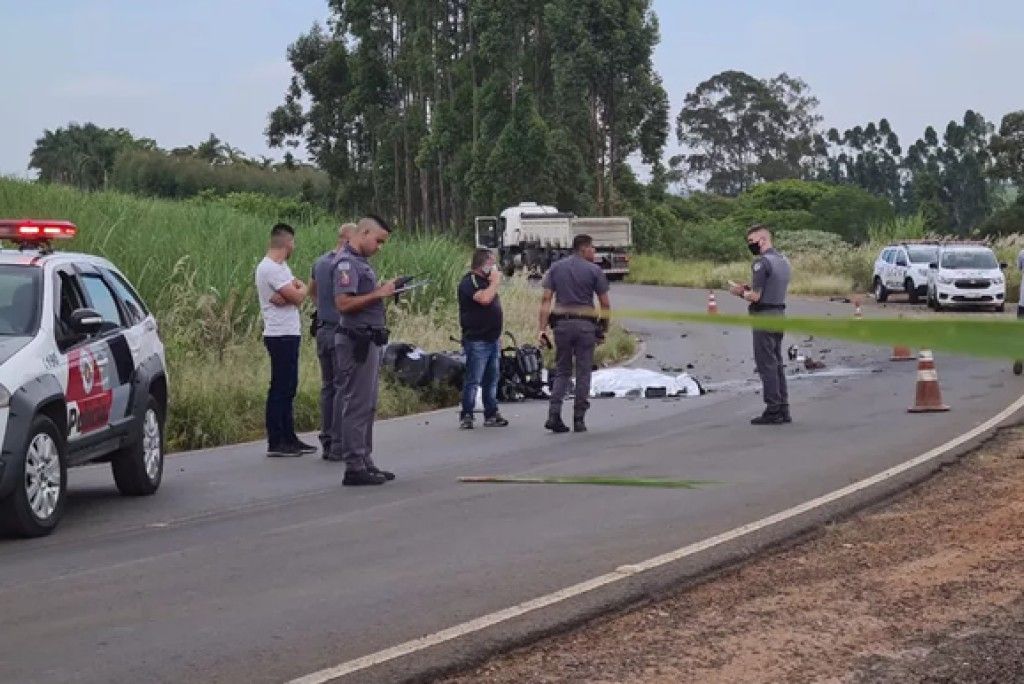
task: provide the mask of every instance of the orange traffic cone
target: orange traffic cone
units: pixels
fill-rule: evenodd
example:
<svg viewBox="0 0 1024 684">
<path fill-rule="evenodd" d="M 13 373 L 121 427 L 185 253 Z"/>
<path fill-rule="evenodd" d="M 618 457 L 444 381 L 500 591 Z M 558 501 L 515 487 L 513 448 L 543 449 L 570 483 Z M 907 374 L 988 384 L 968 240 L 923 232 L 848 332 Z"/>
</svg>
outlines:
<svg viewBox="0 0 1024 684">
<path fill-rule="evenodd" d="M 933 357 L 929 350 L 921 350 L 918 365 L 915 404 L 907 410 L 912 413 L 941 412 L 950 410 L 948 406 L 943 404 Z"/>
<path fill-rule="evenodd" d="M 709 290 L 707 304 L 707 314 L 718 314 L 718 308 L 716 298 L 713 290 Z"/>
<path fill-rule="evenodd" d="M 853 298 L 854 310 L 853 318 L 857 319 L 863 319 L 862 302 L 860 296 Z"/>
<path fill-rule="evenodd" d="M 891 357 L 891 361 L 913 361 L 915 358 L 910 348 L 905 346 L 894 346 Z"/>
</svg>

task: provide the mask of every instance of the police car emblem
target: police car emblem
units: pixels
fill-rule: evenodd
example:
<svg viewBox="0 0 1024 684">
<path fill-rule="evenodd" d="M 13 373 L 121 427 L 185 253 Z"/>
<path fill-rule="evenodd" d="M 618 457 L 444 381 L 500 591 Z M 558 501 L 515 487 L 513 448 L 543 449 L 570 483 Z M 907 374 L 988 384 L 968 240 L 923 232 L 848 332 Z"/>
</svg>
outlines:
<svg viewBox="0 0 1024 684">
<path fill-rule="evenodd" d="M 79 370 L 81 375 L 84 392 L 88 395 L 92 392 L 95 381 L 94 365 L 92 356 L 88 350 L 83 350 L 79 360 Z"/>
</svg>

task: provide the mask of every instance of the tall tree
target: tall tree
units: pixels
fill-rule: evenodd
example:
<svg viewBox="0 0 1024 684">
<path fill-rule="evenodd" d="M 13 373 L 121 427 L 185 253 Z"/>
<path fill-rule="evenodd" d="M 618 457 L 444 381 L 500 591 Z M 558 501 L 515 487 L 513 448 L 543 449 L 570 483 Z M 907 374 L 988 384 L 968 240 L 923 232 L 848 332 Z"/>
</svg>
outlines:
<svg viewBox="0 0 1024 684">
<path fill-rule="evenodd" d="M 826 166 L 814 177 L 832 182 L 852 184 L 889 200 L 895 209 L 902 209 L 905 202 L 902 151 L 897 134 L 892 129 L 887 119 L 881 118 L 878 123 L 870 122 L 865 126 L 857 126 L 841 133 L 835 128 L 829 129 L 826 135 Z"/>
<path fill-rule="evenodd" d="M 993 160 L 992 174 L 996 178 L 1009 181 L 1015 184 L 1019 191 L 1024 191 L 1024 109 L 1006 114 L 1002 119 L 998 134 L 991 139 L 990 150 Z"/>
<path fill-rule="evenodd" d="M 106 187 L 110 173 L 119 153 L 128 149 L 157 149 L 152 139 L 136 138 L 126 129 L 101 128 L 91 123 L 83 124 L 71 123 L 67 127 L 44 131 L 43 136 L 37 140 L 30 156 L 29 168 L 38 170 L 40 180 L 47 182 L 58 182 L 73 185 L 83 189 L 92 190 Z"/>
<path fill-rule="evenodd" d="M 684 157 L 690 176 L 704 183 L 709 190 L 727 195 L 736 195 L 759 181 L 801 177 L 805 162 L 815 153 L 815 132 L 821 118 L 814 112 L 818 103 L 803 81 L 783 74 L 769 80 L 758 79 L 742 71 L 724 71 L 699 84 L 686 98 L 676 121 L 678 141 L 689 150 Z"/>
<path fill-rule="evenodd" d="M 994 127 L 980 114 L 968 109 L 961 122 L 949 121 L 940 144 L 937 132 L 931 126 L 926 129 L 924 137 L 909 148 L 905 163 L 912 176 L 909 186 L 909 194 L 913 203 L 919 205 L 931 222 L 930 228 L 937 231 L 950 231 L 963 236 L 975 228 L 992 211 L 992 200 L 988 177 L 993 166 L 989 147 Z"/>
</svg>

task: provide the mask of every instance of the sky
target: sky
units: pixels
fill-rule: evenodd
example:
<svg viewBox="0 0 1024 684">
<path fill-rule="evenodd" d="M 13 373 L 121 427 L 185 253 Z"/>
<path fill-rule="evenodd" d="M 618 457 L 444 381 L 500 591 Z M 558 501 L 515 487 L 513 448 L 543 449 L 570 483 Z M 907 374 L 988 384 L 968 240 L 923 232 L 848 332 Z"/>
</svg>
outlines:
<svg viewBox="0 0 1024 684">
<path fill-rule="evenodd" d="M 284 54 L 293 39 L 327 17 L 326 0 L 134 0 L 0 0 L 0 174 L 31 178 L 27 165 L 34 142 L 44 131 L 75 122 L 126 128 L 167 148 L 199 143 L 211 132 L 248 154 L 281 157 L 281 151 L 268 150 L 263 133 L 268 112 L 282 102 L 291 73 Z M 818 98 L 825 126 L 846 128 L 887 117 L 906 148 L 931 124 L 940 130 L 971 107 L 997 124 L 1004 113 L 1024 108 L 1024 3 L 1019 0 L 862 0 L 858 3 L 812 0 L 739 1 L 735 0 L 653 0 L 662 38 L 653 59 L 670 97 L 673 123 L 686 94 L 703 80 L 723 70 L 737 69 L 765 79 L 783 72 L 804 79 Z M 678 151 L 673 127 L 665 158 Z"/>
</svg>

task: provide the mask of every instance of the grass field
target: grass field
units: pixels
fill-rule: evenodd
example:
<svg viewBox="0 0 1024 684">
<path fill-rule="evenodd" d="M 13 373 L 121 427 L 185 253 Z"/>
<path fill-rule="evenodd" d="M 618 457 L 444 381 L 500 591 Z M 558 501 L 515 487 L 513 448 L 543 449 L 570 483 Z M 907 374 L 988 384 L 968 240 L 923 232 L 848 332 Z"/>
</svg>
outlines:
<svg viewBox="0 0 1024 684">
<path fill-rule="evenodd" d="M 72 219 L 79 227 L 79 237 L 60 248 L 104 255 L 126 273 L 157 317 L 167 349 L 173 399 L 166 436 L 171 449 L 197 448 L 257 438 L 263 433 L 263 408 L 269 370 L 263 343 L 252 271 L 264 253 L 271 221 L 218 204 L 148 199 L 111 192 L 87 194 L 67 187 L 0 179 L 0 215 Z M 448 338 L 459 333 L 454 287 L 468 265 L 470 246 L 446 238 L 397 234 L 373 260 L 381 278 L 410 274 L 431 278 L 430 285 L 388 308 L 392 339 L 409 342 L 433 352 L 458 347 Z M 435 390 L 415 391 L 383 379 L 379 415 L 389 417 L 453 403 L 455 392 Z M 539 294 L 522 280 L 509 281 L 502 290 L 507 326 L 523 342 L 532 340 Z M 319 371 L 312 340 L 304 340 L 300 361 L 300 381 L 295 418 L 299 429 L 314 429 L 318 422 Z M 290 264 L 297 277 L 308 278 L 312 260 L 335 244 L 337 223 L 297 224 L 296 249 Z M 598 352 L 599 362 L 632 355 L 635 340 L 617 328 Z"/>
</svg>

